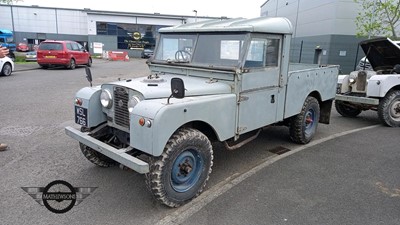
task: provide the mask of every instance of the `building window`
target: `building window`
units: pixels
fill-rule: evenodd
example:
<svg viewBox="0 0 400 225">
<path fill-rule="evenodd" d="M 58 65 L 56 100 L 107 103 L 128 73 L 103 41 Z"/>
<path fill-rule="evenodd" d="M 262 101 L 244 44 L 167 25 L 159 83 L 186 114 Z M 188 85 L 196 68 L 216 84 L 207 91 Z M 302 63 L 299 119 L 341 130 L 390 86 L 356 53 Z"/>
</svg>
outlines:
<svg viewBox="0 0 400 225">
<path fill-rule="evenodd" d="M 97 34 L 100 35 L 107 35 L 107 23 L 101 22 L 97 22 Z"/>
</svg>

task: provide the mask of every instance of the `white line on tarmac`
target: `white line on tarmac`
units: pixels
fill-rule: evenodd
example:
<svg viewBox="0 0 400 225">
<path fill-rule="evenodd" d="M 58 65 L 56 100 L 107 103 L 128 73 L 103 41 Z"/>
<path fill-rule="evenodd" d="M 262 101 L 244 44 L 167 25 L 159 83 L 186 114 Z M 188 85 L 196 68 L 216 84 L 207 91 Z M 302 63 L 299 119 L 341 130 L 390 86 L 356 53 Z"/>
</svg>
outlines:
<svg viewBox="0 0 400 225">
<path fill-rule="evenodd" d="M 179 208 L 175 211 L 169 215 L 160 220 L 156 225 L 175 225 L 183 223 L 185 221 L 215 199 L 240 183 L 244 180 L 253 175 L 262 169 L 268 166 L 277 161 L 303 150 L 317 145 L 330 140 L 353 133 L 369 129 L 376 128 L 382 125 L 374 125 L 372 126 L 365 127 L 334 134 L 329 136 L 318 140 L 313 141 L 306 145 L 296 148 L 281 155 L 276 155 L 269 157 L 263 162 L 250 170 L 242 174 L 235 174 L 222 181 L 216 185 L 204 192 L 198 197 L 190 202 Z"/>
</svg>

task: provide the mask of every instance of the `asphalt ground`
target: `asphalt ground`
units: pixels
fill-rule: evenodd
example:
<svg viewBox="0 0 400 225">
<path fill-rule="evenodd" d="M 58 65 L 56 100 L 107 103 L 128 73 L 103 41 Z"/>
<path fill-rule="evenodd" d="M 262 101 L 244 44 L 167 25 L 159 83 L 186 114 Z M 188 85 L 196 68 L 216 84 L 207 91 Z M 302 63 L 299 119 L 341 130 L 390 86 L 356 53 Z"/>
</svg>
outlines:
<svg viewBox="0 0 400 225">
<path fill-rule="evenodd" d="M 186 215 L 184 210 L 172 217 L 167 218 L 159 224 L 265 224 L 316 224 L 361 224 L 359 225 L 374 224 L 396 225 L 400 224 L 400 148 L 399 129 L 380 126 L 374 126 L 373 128 L 364 130 L 328 140 L 312 147 L 307 147 L 296 153 L 272 162 L 216 198 L 208 204 L 202 207 L 186 218 L 179 215 Z M 235 182 L 234 178 L 231 183 Z"/>
</svg>

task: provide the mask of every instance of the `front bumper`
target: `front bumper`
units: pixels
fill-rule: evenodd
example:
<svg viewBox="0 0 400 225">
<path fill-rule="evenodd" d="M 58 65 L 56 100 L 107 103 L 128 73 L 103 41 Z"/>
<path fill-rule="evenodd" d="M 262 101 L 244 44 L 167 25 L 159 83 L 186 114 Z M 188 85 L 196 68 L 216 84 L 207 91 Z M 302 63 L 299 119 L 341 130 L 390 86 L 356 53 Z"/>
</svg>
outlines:
<svg viewBox="0 0 400 225">
<path fill-rule="evenodd" d="M 363 97 L 353 96 L 347 95 L 337 94 L 335 98 L 335 100 L 345 101 L 347 102 L 358 103 L 372 105 L 379 105 L 379 99 L 373 98 Z"/>
<path fill-rule="evenodd" d="M 126 152 L 132 149 L 117 149 L 102 142 L 92 137 L 87 134 L 77 130 L 71 127 L 66 127 L 65 130 L 66 134 L 76 140 L 83 144 L 104 155 L 135 171 L 142 174 L 149 172 L 149 164 L 137 158 L 130 155 Z"/>
</svg>

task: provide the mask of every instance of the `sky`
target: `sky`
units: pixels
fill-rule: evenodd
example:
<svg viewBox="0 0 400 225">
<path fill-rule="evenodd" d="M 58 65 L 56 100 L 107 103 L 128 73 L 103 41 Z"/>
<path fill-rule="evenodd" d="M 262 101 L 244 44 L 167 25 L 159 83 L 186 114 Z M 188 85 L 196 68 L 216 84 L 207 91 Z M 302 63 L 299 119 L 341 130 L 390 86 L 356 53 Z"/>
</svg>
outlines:
<svg viewBox="0 0 400 225">
<path fill-rule="evenodd" d="M 266 2 L 266 0 L 249 0 L 245 2 L 229 0 L 199 0 L 195 1 L 191 0 L 140 0 L 112 0 L 110 1 L 106 0 L 24 0 L 13 4 L 20 5 L 28 5 L 26 6 L 36 5 L 46 7 L 68 8 L 77 9 L 89 8 L 95 10 L 116 11 L 142 13 L 158 13 L 165 14 L 195 16 L 194 10 L 196 10 L 199 17 L 203 16 L 218 17 L 224 16 L 232 18 L 238 17 L 251 18 L 260 16 L 260 6 Z"/>
</svg>

